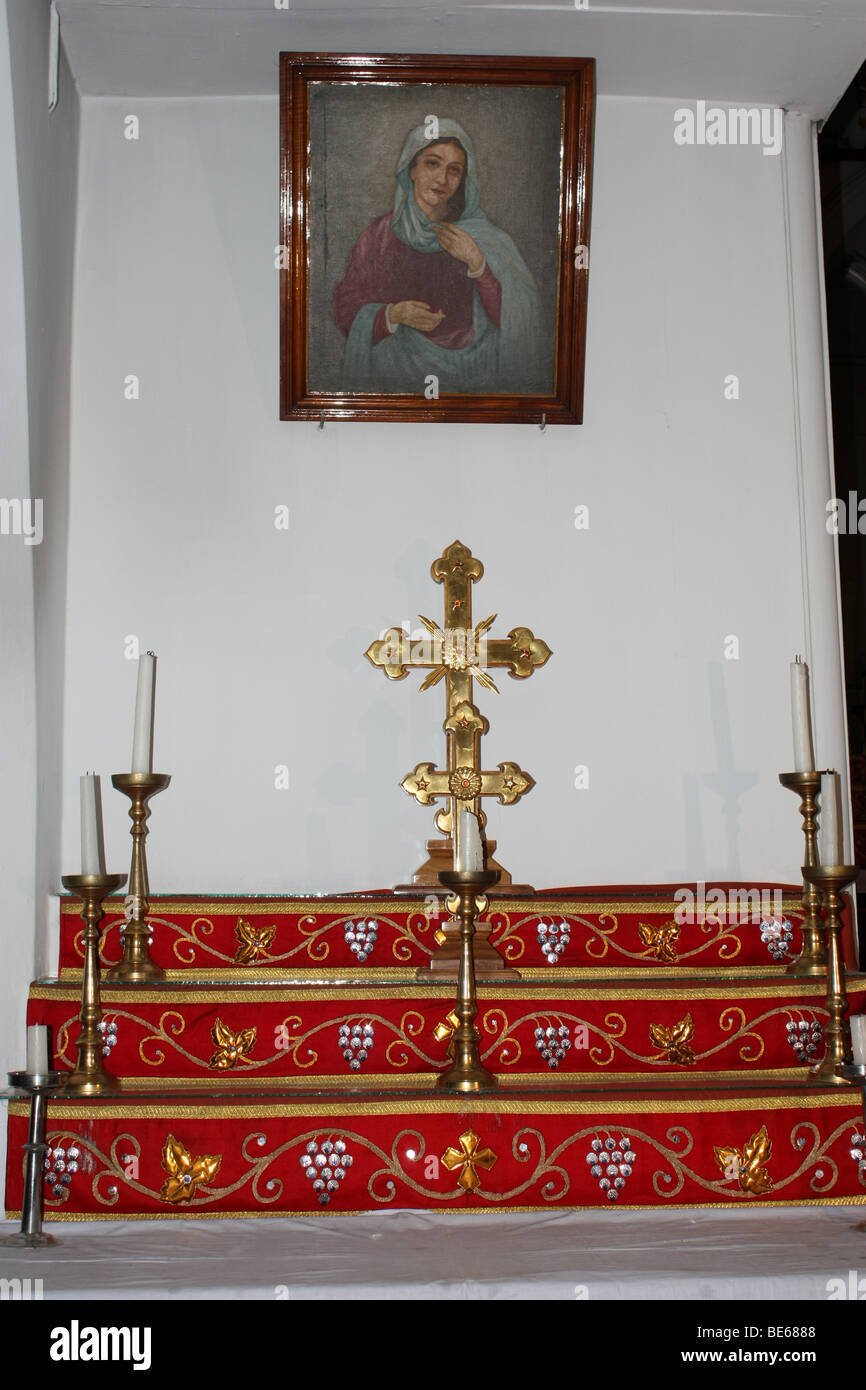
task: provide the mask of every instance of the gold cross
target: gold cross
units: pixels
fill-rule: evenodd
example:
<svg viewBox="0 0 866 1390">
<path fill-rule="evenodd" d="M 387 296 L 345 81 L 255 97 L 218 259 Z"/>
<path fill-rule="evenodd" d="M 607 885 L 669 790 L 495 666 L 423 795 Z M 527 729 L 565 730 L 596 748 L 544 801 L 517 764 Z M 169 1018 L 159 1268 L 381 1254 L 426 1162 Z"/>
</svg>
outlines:
<svg viewBox="0 0 866 1390">
<path fill-rule="evenodd" d="M 526 627 L 513 628 L 506 639 L 486 636 L 496 617 L 495 613 L 473 627 L 471 608 L 471 585 L 483 577 L 483 566 L 460 541 L 453 542 L 431 566 L 432 579 L 445 585 L 445 628 L 420 615 L 420 620 L 430 637 L 414 643 L 401 628 L 391 628 L 367 649 L 365 656 L 392 680 L 404 679 L 412 668 L 431 670 L 419 689 L 429 689 L 444 677 L 446 684 L 447 771 L 437 770 L 432 762 L 419 763 L 400 785 L 422 805 L 429 805 L 442 796 L 450 798 L 449 810 L 440 810 L 434 819 L 439 830 L 448 835 L 452 830 L 456 810 L 474 810 L 484 825 L 478 798 L 496 795 L 501 804 L 512 804 L 533 787 L 534 779 L 514 762 L 499 763 L 497 772 L 480 770 L 479 740 L 490 726 L 473 703 L 473 679 L 495 693 L 498 689 L 488 672 L 490 668 L 507 668 L 514 679 L 525 679 L 548 660 L 552 650 Z"/>
<path fill-rule="evenodd" d="M 465 1192 L 475 1192 L 480 1186 L 481 1180 L 477 1171 L 478 1166 L 488 1171 L 497 1160 L 496 1154 L 489 1148 L 479 1149 L 480 1138 L 471 1130 L 459 1136 L 460 1150 L 450 1146 L 442 1157 L 442 1163 L 450 1170 L 461 1168 L 457 1183 Z"/>
</svg>

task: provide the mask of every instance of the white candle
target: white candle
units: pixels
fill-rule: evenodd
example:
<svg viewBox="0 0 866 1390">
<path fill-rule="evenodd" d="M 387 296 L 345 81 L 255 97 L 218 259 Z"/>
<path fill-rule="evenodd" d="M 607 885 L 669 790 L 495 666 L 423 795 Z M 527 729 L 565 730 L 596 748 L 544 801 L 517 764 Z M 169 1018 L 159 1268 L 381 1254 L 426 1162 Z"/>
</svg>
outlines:
<svg viewBox="0 0 866 1390">
<path fill-rule="evenodd" d="M 821 774 L 821 794 L 819 818 L 819 861 L 824 866 L 839 865 L 842 861 L 841 838 L 841 815 L 840 782 L 839 774 L 833 770 Z"/>
<path fill-rule="evenodd" d="M 810 706 L 808 665 L 797 656 L 796 660 L 790 664 L 790 681 L 795 772 L 814 772 L 814 758 Z"/>
<path fill-rule="evenodd" d="M 861 1014 L 851 1016 L 850 1021 L 853 1059 L 856 1064 L 866 1065 L 866 1015 Z"/>
<path fill-rule="evenodd" d="M 105 874 L 105 865 L 100 778 L 93 773 L 81 775 L 80 782 L 81 833 L 81 854 L 82 874 Z"/>
<path fill-rule="evenodd" d="M 26 1069 L 29 1075 L 39 1074 L 43 1075 L 48 1072 L 48 1030 L 46 1025 L 32 1025 L 27 1027 L 27 1052 Z"/>
<path fill-rule="evenodd" d="M 459 813 L 460 820 L 457 845 L 457 853 L 458 857 L 457 870 L 468 872 L 482 872 L 484 867 L 484 859 L 478 817 L 470 811 L 462 810 Z"/>
<path fill-rule="evenodd" d="M 133 773 L 152 773 L 155 680 L 156 672 L 156 657 L 154 653 L 148 652 L 140 656 L 135 711 L 134 734 L 131 769 Z"/>
</svg>

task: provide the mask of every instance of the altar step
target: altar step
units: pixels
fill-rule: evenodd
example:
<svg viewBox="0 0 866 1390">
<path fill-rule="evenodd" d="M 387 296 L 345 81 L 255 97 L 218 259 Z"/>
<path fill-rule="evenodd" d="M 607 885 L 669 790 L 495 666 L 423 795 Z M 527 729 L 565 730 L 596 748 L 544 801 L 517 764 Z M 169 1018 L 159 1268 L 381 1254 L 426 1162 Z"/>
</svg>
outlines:
<svg viewBox="0 0 866 1390">
<path fill-rule="evenodd" d="M 534 981 L 480 986 L 478 1024 L 483 1062 L 494 1073 L 529 1078 L 554 1073 L 570 1083 L 598 1077 L 609 1082 L 622 1075 L 660 1076 L 668 1086 L 684 1075 L 699 1074 L 706 1078 L 804 1075 L 824 1054 L 823 1032 L 828 1016 L 822 979 L 750 974 L 731 968 L 724 977 L 616 978 L 573 979 L 563 970 Z M 107 1068 L 114 1076 L 159 1084 L 181 1078 L 205 1087 L 212 1076 L 234 1076 L 250 1084 L 269 1079 L 339 1086 L 354 1076 L 396 1081 L 408 1075 L 430 1076 L 448 1065 L 455 996 L 454 983 L 342 981 L 339 986 L 316 987 L 275 981 L 266 985 L 235 982 L 154 985 L 102 985 L 102 1006 Z M 27 1020 L 51 1025 L 57 1067 L 71 1070 L 75 1064 L 80 992 L 68 983 L 38 983 L 31 988 Z M 849 974 L 847 985 L 852 1013 L 866 1008 L 866 976 Z"/>
<path fill-rule="evenodd" d="M 140 1092 L 101 1100 L 57 1101 L 50 1104 L 46 1220 L 216 1217 L 411 1208 L 457 1211 L 637 1207 L 863 1203 L 866 1199 L 859 1092 L 844 1088 L 796 1084 L 748 1087 L 707 1083 L 661 1087 L 633 1080 L 628 1088 L 502 1085 L 498 1093 L 481 1097 L 446 1095 L 424 1080 L 416 1090 L 343 1088 L 311 1095 L 263 1093 L 258 1085 L 212 1081 L 210 1096 L 191 1095 L 180 1086 L 160 1098 Z M 26 1137 L 27 1105 L 14 1101 L 10 1107 L 10 1155 L 19 1154 Z M 7 1201 L 12 1218 L 20 1214 L 23 1164 L 10 1162 Z"/>
<path fill-rule="evenodd" d="M 616 887 L 561 890 L 525 898 L 492 898 L 482 927 L 508 966 L 518 969 L 523 977 L 599 971 L 689 973 L 741 967 L 761 970 L 796 959 L 801 949 L 800 889 L 790 885 L 697 885 L 693 889 Z M 429 966 L 449 914 L 435 894 L 401 899 L 388 892 L 335 898 L 253 898 L 151 897 L 149 920 L 153 929 L 152 958 L 174 979 L 190 978 L 266 980 L 274 975 L 311 981 L 364 977 L 411 979 L 418 968 Z M 72 897 L 61 902 L 60 978 L 72 981 L 80 977 L 83 955 L 80 903 Z M 121 958 L 122 900 L 108 900 L 101 932 L 101 960 L 107 967 Z M 846 960 L 854 962 L 849 930 L 845 930 Z"/>
<path fill-rule="evenodd" d="M 711 911 L 710 889 L 697 891 L 690 921 L 672 887 L 569 890 L 490 902 L 490 942 L 518 975 L 480 984 L 478 1021 L 484 1063 L 499 1078 L 499 1090 L 477 1097 L 445 1093 L 436 1082 L 447 1066 L 456 988 L 429 971 L 445 921 L 440 900 L 376 894 L 339 898 L 152 898 L 153 958 L 169 972 L 163 984 L 124 986 L 101 981 L 105 1067 L 123 1082 L 118 1095 L 49 1101 L 45 1185 L 48 1220 L 327 1213 L 396 1207 L 471 1210 L 808 1203 L 866 1202 L 860 1093 L 854 1087 L 817 1086 L 808 1072 L 824 1053 L 825 980 L 786 973 L 801 948 L 799 890 L 767 884 L 767 899 L 737 885 L 721 885 Z M 82 956 L 80 903 L 62 901 L 59 979 L 32 985 L 27 1020 L 52 1024 L 55 1063 L 67 1071 L 75 1063 Z M 26 1104 L 10 1105 L 6 1204 L 14 1217 L 21 1203 Z M 106 967 L 119 959 L 122 903 L 110 904 L 101 943 Z M 848 971 L 851 1011 L 866 1009 L 866 976 Z M 855 960 L 849 924 L 845 922 L 845 959 Z"/>
</svg>

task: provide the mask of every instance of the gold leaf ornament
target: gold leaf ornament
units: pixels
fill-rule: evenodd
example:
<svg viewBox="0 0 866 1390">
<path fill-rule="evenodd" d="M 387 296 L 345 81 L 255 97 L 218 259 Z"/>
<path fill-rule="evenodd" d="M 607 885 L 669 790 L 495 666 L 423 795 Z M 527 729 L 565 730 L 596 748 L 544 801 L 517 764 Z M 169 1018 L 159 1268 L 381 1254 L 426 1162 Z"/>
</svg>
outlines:
<svg viewBox="0 0 866 1390">
<path fill-rule="evenodd" d="M 772 1154 L 772 1144 L 765 1125 L 747 1141 L 742 1150 L 733 1146 L 713 1147 L 716 1158 L 727 1177 L 736 1176 L 741 1190 L 751 1195 L 761 1196 L 773 1189 L 773 1183 L 766 1166 Z M 731 1172 L 736 1168 L 736 1174 Z"/>
<path fill-rule="evenodd" d="M 669 1029 L 660 1024 L 651 1024 L 649 1032 L 652 1042 L 662 1051 L 666 1053 L 669 1062 L 681 1065 L 692 1065 L 695 1061 L 695 1053 L 688 1045 L 694 1034 L 694 1025 L 691 1014 L 687 1013 L 683 1018 Z"/>
<path fill-rule="evenodd" d="M 224 1070 L 233 1069 L 239 1060 L 250 1061 L 248 1056 L 255 1044 L 257 1035 L 256 1027 L 247 1028 L 234 1033 L 217 1018 L 211 1031 L 211 1037 L 216 1050 L 209 1064 L 211 1069 Z"/>
<path fill-rule="evenodd" d="M 194 1159 L 181 1142 L 169 1133 L 165 1142 L 162 1155 L 162 1166 L 168 1175 L 163 1184 L 160 1194 L 162 1199 L 175 1204 L 192 1200 L 199 1186 L 205 1186 L 211 1182 L 221 1166 L 221 1156 L 204 1156 Z"/>
<path fill-rule="evenodd" d="M 267 952 L 273 941 L 276 931 L 276 925 L 264 925 L 254 926 L 243 918 L 239 918 L 236 924 L 235 933 L 238 944 L 235 957 L 235 963 L 241 965 L 266 957 Z"/>
<path fill-rule="evenodd" d="M 645 923 L 639 923 L 639 934 L 641 940 L 655 958 L 664 964 L 672 964 L 676 962 L 678 956 L 675 944 L 679 936 L 680 927 L 674 920 L 669 922 L 656 925 Z"/>
</svg>

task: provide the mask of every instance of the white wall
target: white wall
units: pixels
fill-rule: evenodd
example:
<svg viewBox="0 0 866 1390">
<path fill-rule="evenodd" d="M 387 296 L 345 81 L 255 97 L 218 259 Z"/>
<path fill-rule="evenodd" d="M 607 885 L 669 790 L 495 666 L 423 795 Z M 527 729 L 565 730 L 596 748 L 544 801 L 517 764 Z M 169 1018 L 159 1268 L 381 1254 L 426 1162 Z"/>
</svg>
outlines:
<svg viewBox="0 0 866 1390">
<path fill-rule="evenodd" d="M 43 499 L 44 538 L 34 552 L 37 747 L 36 932 L 35 969 L 43 973 L 56 966 L 54 946 L 56 904 L 48 896 L 58 890 L 62 868 L 60 851 L 63 670 L 66 593 L 72 302 L 76 212 L 79 101 L 65 58 L 61 57 L 57 106 L 48 112 L 49 17 L 48 0 L 10 0 L 9 11 L 23 251 L 31 495 Z"/>
<path fill-rule="evenodd" d="M 3 329 L 0 338 L 0 494 L 6 498 L 34 498 L 43 501 L 42 544 L 26 546 L 22 536 L 0 535 L 0 738 L 3 785 L 0 801 L 0 868 L 3 890 L 0 1068 L 24 1065 L 24 1011 L 30 978 L 57 965 L 48 941 L 58 908 L 50 896 L 60 885 L 61 762 L 69 414 L 70 344 L 78 135 L 76 93 L 65 61 L 60 70 L 60 98 L 54 112 L 48 112 L 48 0 L 2 0 L 0 7 L 0 285 Z M 5 1129 L 2 1125 L 0 1149 L 5 1151 Z"/>
<path fill-rule="evenodd" d="M 24 1063 L 24 1023 L 28 984 L 33 972 L 33 943 L 36 803 L 36 757 L 33 586 L 33 547 L 26 547 L 22 536 L 0 535 L 0 641 L 0 764 L 3 786 L 0 802 L 0 872 L 3 888 L 3 910 L 0 925 L 0 947 L 4 963 L 4 1006 L 0 1011 L 0 1065 L 6 1070 Z M 30 496 L 25 355 L 25 325 L 20 213 L 18 197 L 6 0 L 0 0 L 0 185 L 5 191 L 0 203 L 0 300 L 4 327 L 0 341 L 0 493 L 8 499 Z M 5 1164 L 6 1128 L 4 1115 L 0 1128 L 0 1163 Z"/>
<path fill-rule="evenodd" d="M 93 765 L 106 775 L 128 767 L 135 678 L 122 646 L 128 633 L 159 653 L 156 763 L 174 782 L 153 804 L 149 861 L 154 892 L 355 890 L 400 881 L 420 862 L 433 819 L 397 786 L 418 760 L 444 761 L 442 690 L 417 694 L 418 676 L 390 684 L 362 656 L 381 628 L 423 612 L 440 617 L 442 590 L 429 579 L 429 562 L 458 535 L 487 566 L 475 599 L 477 617 L 498 611 L 497 633 L 525 623 L 555 651 L 545 669 L 477 700 L 491 721 L 484 766 L 514 758 L 539 785 L 517 808 L 488 808 L 502 862 L 535 885 L 731 877 L 796 879 L 802 846 L 796 804 L 776 779 L 791 763 L 787 664 L 796 650 L 814 657 L 818 757 L 845 766 L 832 542 L 822 531 L 828 462 L 823 397 L 810 388 L 823 373 L 818 295 L 809 124 L 792 132 L 782 158 L 753 147 L 678 147 L 672 137 L 675 102 L 603 98 L 597 107 L 585 423 L 579 428 L 437 426 L 288 424 L 277 421 L 277 109 L 273 99 L 124 100 L 83 99 L 75 296 L 63 800 L 63 868 L 76 866 L 78 773 Z M 110 868 L 128 867 L 127 802 L 109 790 L 106 813 Z M 277 503 L 292 508 L 288 534 L 271 524 Z M 290 766 L 290 791 L 273 789 L 274 765 Z M 740 376 L 740 400 L 724 399 L 725 374 Z M 590 765 L 590 790 L 574 790 L 577 763 Z M 590 506 L 589 532 L 573 527 L 575 505 Z M 140 377 L 140 400 L 124 399 L 126 374 Z M 124 139 L 126 115 L 140 117 L 140 139 Z M 723 660 L 726 636 L 739 638 L 739 661 Z M 791 238 L 789 217 L 808 224 Z"/>
</svg>

